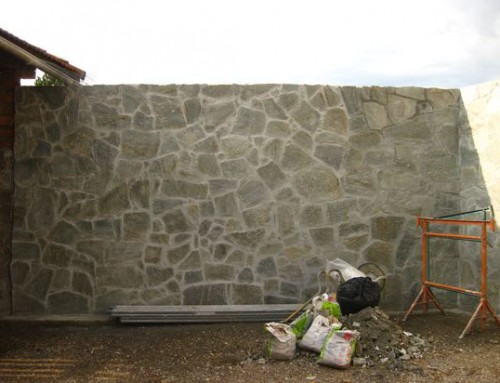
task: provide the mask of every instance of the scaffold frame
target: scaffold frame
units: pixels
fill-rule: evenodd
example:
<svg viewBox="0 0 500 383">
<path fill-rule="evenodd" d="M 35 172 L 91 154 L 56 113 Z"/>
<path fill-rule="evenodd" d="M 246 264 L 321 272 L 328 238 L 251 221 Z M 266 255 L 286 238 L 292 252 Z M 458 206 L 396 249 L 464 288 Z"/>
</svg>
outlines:
<svg viewBox="0 0 500 383">
<path fill-rule="evenodd" d="M 422 230 L 422 286 L 417 296 L 407 311 L 403 318 L 404 322 L 412 313 L 417 305 L 421 303 L 423 312 L 427 312 L 429 303 L 432 303 L 444 316 L 445 312 L 430 288 L 436 288 L 479 297 L 480 301 L 467 324 L 459 337 L 461 339 L 469 332 L 475 320 L 481 319 L 481 330 L 485 331 L 487 312 L 489 312 L 497 324 L 500 325 L 500 320 L 495 313 L 487 298 L 487 260 L 488 254 L 487 249 L 488 229 L 495 232 L 495 222 L 493 208 L 488 208 L 459 213 L 435 218 L 417 217 L 417 224 Z M 428 239 L 432 237 L 479 242 L 481 245 L 481 287 L 479 291 L 467 289 L 461 287 L 444 284 L 429 280 L 429 265 L 428 263 L 429 253 Z M 475 235 L 430 231 L 430 224 L 461 226 L 476 226 L 481 228 L 481 235 Z M 483 220 L 459 219 L 457 217 L 478 213 L 483 213 Z"/>
</svg>

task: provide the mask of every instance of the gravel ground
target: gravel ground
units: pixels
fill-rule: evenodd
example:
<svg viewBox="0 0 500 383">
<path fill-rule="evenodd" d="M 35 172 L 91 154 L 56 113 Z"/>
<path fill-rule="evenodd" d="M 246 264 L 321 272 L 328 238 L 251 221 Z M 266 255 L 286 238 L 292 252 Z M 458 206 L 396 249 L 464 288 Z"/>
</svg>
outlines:
<svg viewBox="0 0 500 383">
<path fill-rule="evenodd" d="M 417 334 L 426 340 L 426 349 L 421 358 L 404 361 L 395 360 L 384 363 L 378 362 L 369 367 L 351 367 L 344 371 L 318 365 L 314 354 L 300 351 L 292 361 L 265 360 L 264 345 L 267 336 L 261 323 L 158 325 L 132 325 L 110 324 L 103 325 L 47 324 L 0 322 L 0 382 L 76 382 L 150 382 L 154 383 L 193 382 L 336 382 L 343 383 L 366 382 L 454 382 L 500 382 L 500 327 L 491 321 L 484 333 L 475 328 L 463 339 L 457 339 L 470 317 L 456 314 L 428 314 L 413 314 L 407 322 L 401 324 L 402 330 Z M 397 322 L 399 318 L 390 318 Z"/>
</svg>

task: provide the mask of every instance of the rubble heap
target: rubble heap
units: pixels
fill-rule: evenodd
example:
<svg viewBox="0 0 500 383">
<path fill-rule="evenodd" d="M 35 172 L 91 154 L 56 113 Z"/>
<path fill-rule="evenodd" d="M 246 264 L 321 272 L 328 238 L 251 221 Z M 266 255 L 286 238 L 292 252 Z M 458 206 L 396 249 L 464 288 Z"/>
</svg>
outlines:
<svg viewBox="0 0 500 383">
<path fill-rule="evenodd" d="M 343 322 L 344 328 L 355 330 L 359 331 L 361 335 L 356 348 L 355 357 L 353 360 L 353 365 L 369 365 L 382 362 L 383 363 L 398 360 L 405 360 L 421 358 L 423 353 L 427 350 L 428 345 L 425 339 L 417 335 L 406 332 L 384 312 L 378 307 L 368 307 L 354 314 L 350 314 Z"/>
</svg>

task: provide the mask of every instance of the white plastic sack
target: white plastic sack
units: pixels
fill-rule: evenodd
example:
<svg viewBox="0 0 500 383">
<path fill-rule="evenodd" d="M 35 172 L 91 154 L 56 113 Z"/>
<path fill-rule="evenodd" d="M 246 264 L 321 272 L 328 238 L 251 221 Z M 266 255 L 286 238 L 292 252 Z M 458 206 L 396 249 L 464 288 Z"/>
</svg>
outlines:
<svg viewBox="0 0 500 383">
<path fill-rule="evenodd" d="M 313 321 L 311 325 L 303 337 L 298 344 L 299 348 L 317 353 L 320 353 L 324 343 L 332 327 L 330 323 L 329 319 L 319 314 Z M 338 326 L 337 324 L 332 326 Z"/>
<path fill-rule="evenodd" d="M 318 363 L 324 365 L 336 368 L 345 369 L 349 367 L 351 363 L 352 355 L 354 354 L 356 343 L 360 334 L 356 331 L 346 330 L 340 331 L 332 330 L 325 341 L 318 360 Z"/>
<path fill-rule="evenodd" d="M 296 337 L 290 327 L 286 324 L 274 322 L 265 323 L 265 330 L 273 336 L 266 341 L 266 353 L 268 358 L 279 360 L 287 360 L 291 359 L 295 356 L 296 346 Z"/>
<path fill-rule="evenodd" d="M 336 259 L 327 263 L 326 273 L 332 276 L 335 280 L 335 272 L 338 271 L 341 275 L 344 281 L 357 277 L 367 277 L 364 273 L 340 258 L 336 258 Z"/>
</svg>

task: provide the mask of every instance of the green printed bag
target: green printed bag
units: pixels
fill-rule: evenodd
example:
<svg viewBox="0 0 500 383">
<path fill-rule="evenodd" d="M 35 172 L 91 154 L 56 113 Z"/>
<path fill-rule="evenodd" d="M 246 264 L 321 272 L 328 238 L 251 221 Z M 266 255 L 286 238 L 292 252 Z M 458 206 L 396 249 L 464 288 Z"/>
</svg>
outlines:
<svg viewBox="0 0 500 383">
<path fill-rule="evenodd" d="M 336 302 L 324 301 L 322 304 L 321 309 L 327 311 L 330 316 L 334 316 L 335 318 L 340 320 L 342 313 L 341 315 L 340 305 Z"/>
<path fill-rule="evenodd" d="M 310 327 L 313 320 L 313 313 L 309 310 L 307 310 L 300 315 L 293 321 L 290 323 L 290 327 L 292 331 L 296 336 L 298 340 L 303 339 L 302 338 L 309 328 Z"/>
</svg>

